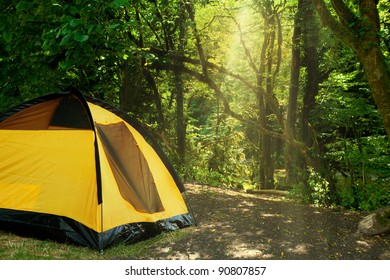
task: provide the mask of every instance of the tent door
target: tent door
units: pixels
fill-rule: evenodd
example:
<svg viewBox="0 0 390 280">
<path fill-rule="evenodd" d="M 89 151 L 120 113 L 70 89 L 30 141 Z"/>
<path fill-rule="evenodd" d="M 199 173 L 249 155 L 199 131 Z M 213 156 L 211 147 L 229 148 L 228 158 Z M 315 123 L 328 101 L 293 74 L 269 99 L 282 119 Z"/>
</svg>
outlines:
<svg viewBox="0 0 390 280">
<path fill-rule="evenodd" d="M 153 176 L 146 160 L 141 150 L 136 141 L 124 122 L 104 125 L 96 123 L 96 127 L 104 148 L 104 150 L 122 196 L 129 203 L 139 212 L 146 213 L 155 213 L 165 211 L 160 199 Z"/>
</svg>

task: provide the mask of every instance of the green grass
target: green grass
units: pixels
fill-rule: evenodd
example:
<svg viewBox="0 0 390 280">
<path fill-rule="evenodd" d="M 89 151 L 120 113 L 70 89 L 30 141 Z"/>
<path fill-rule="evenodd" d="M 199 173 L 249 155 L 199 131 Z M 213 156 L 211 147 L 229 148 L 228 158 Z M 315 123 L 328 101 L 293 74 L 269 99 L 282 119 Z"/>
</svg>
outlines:
<svg viewBox="0 0 390 280">
<path fill-rule="evenodd" d="M 153 238 L 133 244 L 118 244 L 107 249 L 101 254 L 96 250 L 90 248 L 78 246 L 70 244 L 57 243 L 49 240 L 40 240 L 18 236 L 11 233 L 0 231 L 0 259 L 3 260 L 86 260 L 101 260 L 124 259 L 136 259 L 142 256 L 153 256 L 152 246 L 168 244 L 175 240 L 178 240 L 190 234 L 191 228 L 161 234 Z"/>
</svg>

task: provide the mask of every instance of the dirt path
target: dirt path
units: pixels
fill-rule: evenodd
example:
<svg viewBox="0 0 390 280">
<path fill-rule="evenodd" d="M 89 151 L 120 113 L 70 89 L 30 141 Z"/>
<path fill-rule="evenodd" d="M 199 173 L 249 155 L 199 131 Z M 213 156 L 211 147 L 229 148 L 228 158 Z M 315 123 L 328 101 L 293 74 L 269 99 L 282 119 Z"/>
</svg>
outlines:
<svg viewBox="0 0 390 280">
<path fill-rule="evenodd" d="M 364 214 L 312 207 L 297 204 L 279 197 L 253 195 L 229 190 L 197 185 L 187 185 L 187 195 L 194 211 L 198 226 L 184 229 L 188 233 L 184 238 L 152 248 L 153 256 L 143 256 L 144 259 L 291 259 L 312 259 L 316 260 L 329 259 L 390 259 L 390 234 L 371 237 L 355 236 L 357 225 Z"/>
</svg>

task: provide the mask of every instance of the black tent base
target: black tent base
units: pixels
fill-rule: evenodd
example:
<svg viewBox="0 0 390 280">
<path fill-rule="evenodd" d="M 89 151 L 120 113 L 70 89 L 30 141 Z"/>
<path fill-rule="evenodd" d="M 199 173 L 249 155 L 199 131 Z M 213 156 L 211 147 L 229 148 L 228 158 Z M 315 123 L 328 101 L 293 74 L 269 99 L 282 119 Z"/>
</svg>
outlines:
<svg viewBox="0 0 390 280">
<path fill-rule="evenodd" d="M 168 219 L 158 221 L 154 223 L 135 223 L 122 225 L 102 233 L 98 233 L 71 219 L 64 217 L 47 214 L 35 213 L 5 209 L 0 209 L 0 230 L 5 231 L 26 237 L 32 237 L 41 240 L 51 240 L 57 242 L 90 247 L 99 250 L 101 253 L 105 249 L 116 244 L 121 243 L 130 244 L 153 237 L 163 232 L 171 231 L 190 226 L 194 224 L 192 217 L 188 214 L 179 215 Z"/>
</svg>

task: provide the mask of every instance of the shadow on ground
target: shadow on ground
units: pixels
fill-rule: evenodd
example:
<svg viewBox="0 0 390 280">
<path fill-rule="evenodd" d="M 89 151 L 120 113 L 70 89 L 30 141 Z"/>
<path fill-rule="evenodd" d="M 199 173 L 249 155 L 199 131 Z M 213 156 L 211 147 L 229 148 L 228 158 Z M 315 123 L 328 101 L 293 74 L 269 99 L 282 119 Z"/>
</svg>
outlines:
<svg viewBox="0 0 390 280">
<path fill-rule="evenodd" d="M 230 190 L 198 185 L 187 185 L 187 195 L 199 226 L 185 229 L 188 233 L 184 238 L 151 248 L 149 255 L 142 255 L 141 259 L 287 259 L 291 260 L 298 259 L 318 260 L 329 259 L 390 259 L 390 235 L 367 237 L 356 235 L 357 225 L 364 214 L 337 210 L 318 208 L 294 203 L 281 197 L 249 194 Z"/>
</svg>

